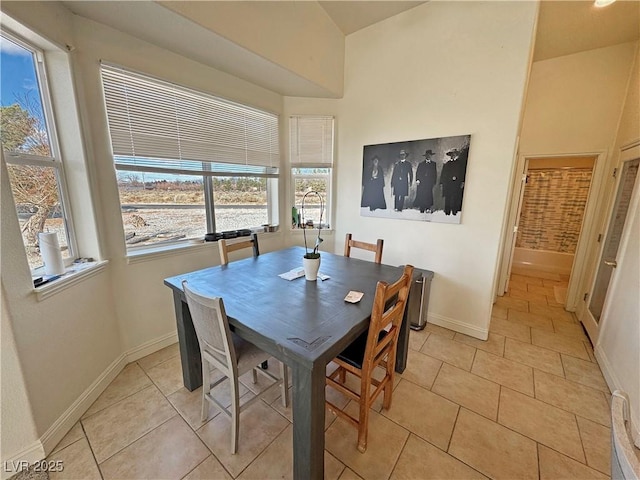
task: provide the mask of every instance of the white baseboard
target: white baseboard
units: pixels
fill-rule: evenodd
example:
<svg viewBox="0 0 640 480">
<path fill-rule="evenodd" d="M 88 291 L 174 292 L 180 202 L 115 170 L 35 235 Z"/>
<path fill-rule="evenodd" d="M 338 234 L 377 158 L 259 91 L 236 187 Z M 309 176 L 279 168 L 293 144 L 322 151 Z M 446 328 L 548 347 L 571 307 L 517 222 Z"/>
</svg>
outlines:
<svg viewBox="0 0 640 480">
<path fill-rule="evenodd" d="M 46 455 L 48 455 L 88 409 L 122 370 L 126 365 L 126 358 L 125 354 L 121 354 L 101 374 L 51 426 L 40 438 Z"/>
<path fill-rule="evenodd" d="M 140 345 L 123 353 L 114 360 L 102 373 L 52 425 L 41 437 L 38 443 L 39 449 L 38 454 L 29 457 L 30 463 L 43 459 L 48 455 L 95 401 L 122 370 L 128 364 L 178 341 L 177 333 L 173 332 Z"/>
<path fill-rule="evenodd" d="M 604 377 L 611 392 L 618 390 L 625 391 L 625 389 L 615 373 L 603 349 L 599 345 L 594 349 L 594 353 Z M 631 418 L 631 431 L 635 444 L 640 447 L 640 418 L 638 418 L 639 412 L 634 410 L 632 405 L 630 410 Z"/>
<path fill-rule="evenodd" d="M 41 460 L 45 457 L 44 448 L 42 442 L 38 440 L 22 451 L 18 453 L 11 458 L 3 460 L 0 479 L 5 480 L 11 477 L 23 469 L 27 469 L 29 465 Z"/>
<path fill-rule="evenodd" d="M 481 328 L 455 319 L 436 314 L 428 313 L 427 318 L 428 323 L 430 323 L 476 338 L 482 340 L 487 340 L 489 331 L 485 328 Z"/>
<path fill-rule="evenodd" d="M 127 363 L 133 362 L 137 360 L 164 348 L 178 342 L 177 332 L 173 332 L 154 339 L 141 345 L 125 352 Z"/>
</svg>

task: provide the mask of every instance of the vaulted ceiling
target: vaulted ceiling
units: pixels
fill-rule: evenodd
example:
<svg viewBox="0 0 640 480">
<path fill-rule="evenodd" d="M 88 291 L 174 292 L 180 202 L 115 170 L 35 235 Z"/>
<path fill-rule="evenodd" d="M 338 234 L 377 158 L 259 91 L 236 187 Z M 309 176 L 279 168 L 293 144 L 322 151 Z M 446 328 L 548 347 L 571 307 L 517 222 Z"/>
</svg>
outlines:
<svg viewBox="0 0 640 480">
<path fill-rule="evenodd" d="M 82 1 L 61 2 L 73 13 L 96 21 L 279 93 L 292 96 L 338 97 L 342 95 L 342 74 L 345 37 L 378 22 L 426 3 L 421 1 L 220 1 L 211 2 L 133 1 Z M 640 39 L 640 0 L 620 1 L 603 8 L 596 8 L 590 0 L 559 1 L 545 0 L 540 3 L 539 17 L 533 61 L 542 60 Z M 309 36 L 298 44 L 290 40 L 299 34 L 306 34 L 321 23 L 323 29 L 317 37 L 317 42 L 333 42 L 324 52 L 333 52 L 319 63 L 317 46 Z M 283 28 L 269 23 L 281 17 L 288 17 L 290 23 L 284 23 L 289 37 L 282 37 L 271 50 L 263 46 L 263 39 L 282 33 Z M 301 50 L 310 50 L 309 57 L 313 57 L 317 65 L 305 64 L 305 58 L 292 58 Z M 296 16 L 300 16 L 300 31 L 295 33 Z M 265 11 L 277 11 L 278 15 L 259 15 Z M 289 50 L 281 55 L 276 46 Z M 247 12 L 255 15 L 246 23 Z"/>
</svg>

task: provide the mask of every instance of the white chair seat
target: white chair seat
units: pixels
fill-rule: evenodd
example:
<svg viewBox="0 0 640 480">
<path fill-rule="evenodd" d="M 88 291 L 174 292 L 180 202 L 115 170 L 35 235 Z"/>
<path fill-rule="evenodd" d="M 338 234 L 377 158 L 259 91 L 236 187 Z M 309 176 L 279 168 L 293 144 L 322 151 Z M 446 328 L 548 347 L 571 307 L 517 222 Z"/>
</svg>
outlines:
<svg viewBox="0 0 640 480">
<path fill-rule="evenodd" d="M 236 355 L 238 373 L 238 377 L 250 371 L 258 365 L 270 358 L 270 355 L 254 345 L 240 337 L 232 331 L 231 336 Z M 214 352 L 205 346 L 205 347 L 202 353 L 211 356 L 215 360 L 219 362 L 223 360 L 221 355 Z"/>
</svg>

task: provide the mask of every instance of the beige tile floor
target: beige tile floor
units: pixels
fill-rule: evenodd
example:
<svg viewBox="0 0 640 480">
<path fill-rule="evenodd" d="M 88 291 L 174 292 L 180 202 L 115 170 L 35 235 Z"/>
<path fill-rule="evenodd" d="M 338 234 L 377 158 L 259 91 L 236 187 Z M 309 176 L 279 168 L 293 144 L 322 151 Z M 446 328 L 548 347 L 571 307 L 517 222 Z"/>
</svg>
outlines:
<svg viewBox="0 0 640 480">
<path fill-rule="evenodd" d="M 554 274 L 529 273 L 512 274 L 510 292 L 495 303 L 489 339 L 485 342 L 430 324 L 421 332 L 411 332 L 408 368 L 396 380 L 392 408 L 383 412 L 378 401 L 371 415 L 369 445 L 365 455 L 356 451 L 356 430 L 328 412 L 326 426 L 325 478 L 334 479 L 428 479 L 498 478 L 514 479 L 607 478 L 609 473 L 609 390 L 595 361 L 591 346 L 574 315 L 563 310 L 557 292 L 566 287 L 566 279 Z M 54 450 L 49 459 L 64 461 L 65 471 L 50 477 L 84 479 L 236 478 L 243 479 L 291 478 L 292 448 L 291 409 L 282 408 L 277 392 L 265 401 L 255 403 L 241 415 L 240 445 L 238 455 L 229 454 L 229 421 L 211 407 L 209 422 L 200 422 L 200 389 L 189 393 L 182 385 L 178 347 L 173 345 L 129 365 L 118 376 Z M 243 377 L 242 398 L 250 398 L 257 387 Z M 334 402 L 347 402 L 332 393 Z"/>
</svg>

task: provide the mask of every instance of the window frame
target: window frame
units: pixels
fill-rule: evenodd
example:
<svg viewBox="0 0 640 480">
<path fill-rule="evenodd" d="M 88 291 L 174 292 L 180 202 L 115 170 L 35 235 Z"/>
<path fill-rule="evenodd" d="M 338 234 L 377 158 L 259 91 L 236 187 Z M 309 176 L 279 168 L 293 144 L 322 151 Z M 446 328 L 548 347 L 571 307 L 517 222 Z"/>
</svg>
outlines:
<svg viewBox="0 0 640 480">
<path fill-rule="evenodd" d="M 291 185 L 292 205 L 296 207 L 300 211 L 301 205 L 296 205 L 296 180 L 313 180 L 315 179 L 326 180 L 327 185 L 326 194 L 324 199 L 324 208 L 322 229 L 327 230 L 332 230 L 332 217 L 331 212 L 333 185 L 333 167 L 326 166 L 324 167 L 299 167 L 295 166 L 290 168 L 291 176 Z M 324 168 L 329 171 L 326 173 L 297 173 L 296 170 L 303 169 L 306 168 Z M 293 225 L 292 221 L 291 230 L 299 230 L 299 228 Z"/>
<path fill-rule="evenodd" d="M 7 28 L 3 28 L 0 35 L 31 52 L 34 63 L 34 68 L 38 86 L 38 94 L 42 107 L 42 112 L 48 139 L 51 156 L 42 156 L 16 151 L 4 151 L 5 162 L 9 165 L 21 165 L 54 168 L 58 191 L 58 198 L 66 233 L 68 256 L 63 257 L 65 267 L 69 267 L 79 256 L 78 245 L 74 226 L 70 199 L 55 119 L 55 114 L 47 72 L 45 57 L 45 53 L 43 49 Z M 29 269 L 33 274 L 43 271 L 43 265 Z M 26 249 L 22 248 L 26 257 Z M 14 208 L 17 208 L 14 199 Z"/>
<path fill-rule="evenodd" d="M 202 178 L 202 185 L 204 201 L 203 208 L 205 212 L 206 228 L 208 230 L 198 237 L 189 237 L 173 240 L 168 240 L 142 245 L 130 245 L 125 243 L 128 254 L 136 254 L 166 246 L 178 246 L 182 244 L 187 244 L 196 239 L 204 237 L 204 233 L 216 231 L 214 190 L 213 179 L 217 177 L 222 178 L 237 178 L 242 177 L 266 179 L 266 194 L 267 202 L 266 206 L 268 223 L 273 223 L 273 219 L 277 217 L 277 205 L 272 204 L 274 197 L 272 191 L 275 182 L 276 192 L 279 187 L 279 174 L 242 174 L 216 173 L 200 175 L 195 172 L 191 172 L 149 167 L 141 169 L 116 164 L 116 172 L 147 173 L 153 173 L 173 175 L 186 175 Z M 258 225 L 248 225 L 237 228 L 244 228 L 259 227 Z M 120 207 L 123 204 L 120 199 Z M 123 231 L 124 229 L 124 218 L 123 220 Z"/>
</svg>

